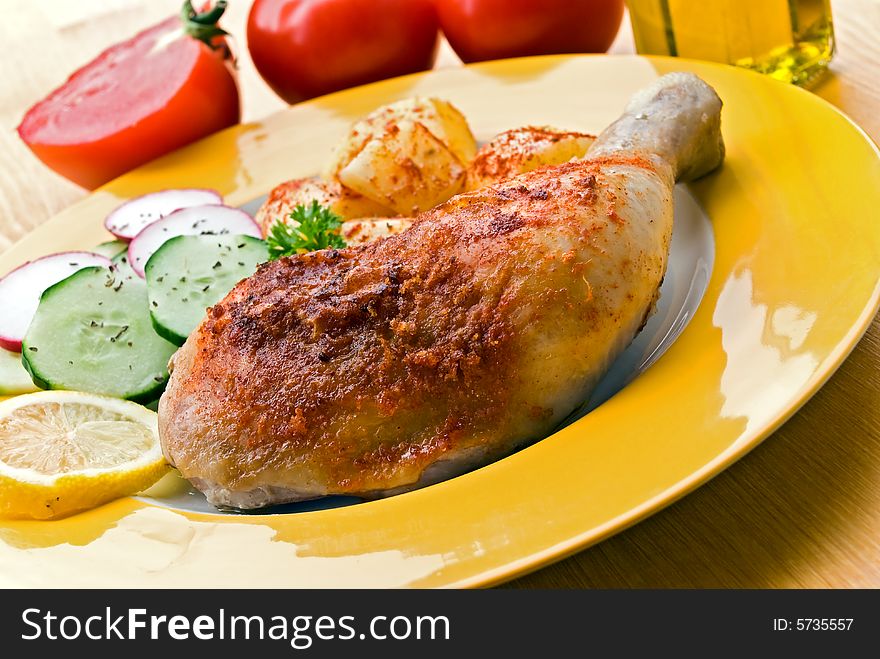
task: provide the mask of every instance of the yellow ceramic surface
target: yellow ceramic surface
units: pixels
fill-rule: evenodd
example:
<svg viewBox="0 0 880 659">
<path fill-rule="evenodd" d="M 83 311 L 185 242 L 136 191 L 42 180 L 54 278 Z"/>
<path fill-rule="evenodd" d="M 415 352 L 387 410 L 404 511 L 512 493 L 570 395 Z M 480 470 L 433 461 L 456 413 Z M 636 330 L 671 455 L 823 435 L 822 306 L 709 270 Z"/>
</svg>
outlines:
<svg viewBox="0 0 880 659">
<path fill-rule="evenodd" d="M 291 108 L 262 122 L 231 129 L 119 179 L 52 219 L 0 257 L 0 273 L 30 258 L 58 250 L 89 247 L 105 239 L 101 218 L 123 198 L 167 187 L 215 187 L 234 205 L 251 201 L 285 179 L 317 173 L 351 121 L 384 103 L 415 94 L 433 94 L 451 100 L 465 113 L 480 139 L 522 124 L 550 124 L 597 133 L 619 114 L 630 94 L 660 74 L 675 70 L 694 71 L 715 87 L 724 101 L 723 128 L 729 154 L 722 170 L 690 187 L 713 223 L 716 254 L 707 292 L 690 323 L 670 349 L 633 383 L 575 424 L 512 456 L 470 474 L 419 491 L 361 505 L 288 515 L 226 516 L 176 511 L 133 499 L 120 500 L 83 514 L 53 522 L 0 522 L 0 584 L 8 586 L 473 586 L 497 583 L 581 549 L 637 521 L 700 485 L 759 443 L 813 394 L 848 354 L 877 310 L 880 273 L 880 166 L 877 148 L 848 119 L 810 93 L 742 70 L 686 60 L 586 56 L 511 60 L 396 79 L 344 92 Z"/>
</svg>

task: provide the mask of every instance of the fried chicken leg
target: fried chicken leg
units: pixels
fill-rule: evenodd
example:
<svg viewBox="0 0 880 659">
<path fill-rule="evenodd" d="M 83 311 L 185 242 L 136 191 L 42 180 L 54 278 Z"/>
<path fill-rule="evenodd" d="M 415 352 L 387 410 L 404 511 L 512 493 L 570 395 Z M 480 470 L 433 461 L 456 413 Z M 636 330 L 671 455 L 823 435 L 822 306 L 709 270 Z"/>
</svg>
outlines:
<svg viewBox="0 0 880 659">
<path fill-rule="evenodd" d="M 665 271 L 672 224 L 673 181 L 698 177 L 717 167 L 724 156 L 720 132 L 720 100 L 711 88 L 690 74 L 670 74 L 635 96 L 622 117 L 601 134 L 584 160 L 533 171 L 502 183 L 459 196 L 421 215 L 405 233 L 355 248 L 321 251 L 267 263 L 214 307 L 173 359 L 173 374 L 159 407 L 161 441 L 166 457 L 215 505 L 251 508 L 333 494 L 380 496 L 422 486 L 478 466 L 543 437 L 583 401 L 617 355 L 629 344 L 653 309 Z"/>
</svg>

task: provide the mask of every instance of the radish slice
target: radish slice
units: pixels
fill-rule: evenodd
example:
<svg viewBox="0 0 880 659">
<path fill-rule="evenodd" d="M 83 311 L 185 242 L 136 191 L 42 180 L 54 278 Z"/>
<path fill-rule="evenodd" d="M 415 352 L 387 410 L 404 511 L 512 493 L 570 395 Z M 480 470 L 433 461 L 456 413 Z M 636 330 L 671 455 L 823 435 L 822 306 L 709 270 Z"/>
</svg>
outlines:
<svg viewBox="0 0 880 659">
<path fill-rule="evenodd" d="M 151 255 L 155 252 L 168 240 L 176 236 L 189 235 L 245 235 L 262 238 L 261 230 L 252 217 L 240 209 L 219 205 L 205 205 L 175 211 L 164 218 L 145 227 L 129 244 L 128 261 L 134 271 L 143 279 L 145 266 Z"/>
<path fill-rule="evenodd" d="M 109 214 L 105 220 L 104 225 L 109 232 L 121 240 L 130 241 L 145 227 L 179 209 L 210 204 L 222 204 L 222 197 L 217 191 L 206 189 L 170 189 L 144 195 L 125 202 Z"/>
<path fill-rule="evenodd" d="M 112 261 L 104 256 L 89 252 L 62 252 L 43 257 L 26 263 L 12 271 L 0 280 L 0 347 L 13 352 L 20 352 L 24 336 L 36 311 L 42 294 L 46 289 L 83 268 L 90 266 L 110 266 Z"/>
</svg>

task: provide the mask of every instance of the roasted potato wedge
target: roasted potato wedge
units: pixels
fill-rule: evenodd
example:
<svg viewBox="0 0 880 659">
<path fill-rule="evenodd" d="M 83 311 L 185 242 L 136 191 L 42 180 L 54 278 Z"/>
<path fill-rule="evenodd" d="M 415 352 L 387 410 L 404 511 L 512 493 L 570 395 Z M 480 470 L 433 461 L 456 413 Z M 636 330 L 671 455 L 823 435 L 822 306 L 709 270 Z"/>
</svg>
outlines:
<svg viewBox="0 0 880 659">
<path fill-rule="evenodd" d="M 268 234 L 269 228 L 279 219 L 286 220 L 291 212 L 298 204 L 309 205 L 315 199 L 345 220 L 354 218 L 391 216 L 395 214 L 392 210 L 344 187 L 336 181 L 327 181 L 315 178 L 293 179 L 277 186 L 271 192 L 267 200 L 256 213 L 255 219 L 261 228 L 264 236 Z"/>
<path fill-rule="evenodd" d="M 410 216 L 444 202 L 462 189 L 465 178 L 465 168 L 453 153 L 420 122 L 399 121 L 381 138 L 371 139 L 357 155 L 339 172 L 339 180 L 344 186 L 394 210 L 399 215 Z"/>
<path fill-rule="evenodd" d="M 462 114 L 448 102 L 437 99 L 412 98 L 381 107 L 354 125 L 345 139 L 335 151 L 325 175 L 385 206 L 389 206 L 402 215 L 411 215 L 434 206 L 461 190 L 464 182 L 464 168 L 476 152 L 476 142 Z"/>
<path fill-rule="evenodd" d="M 535 127 L 529 126 L 503 132 L 481 147 L 467 168 L 466 181 L 466 191 L 476 190 L 546 165 L 562 164 L 574 158 L 583 157 L 596 138 L 592 135 L 546 127 Z"/>
<path fill-rule="evenodd" d="M 428 99 L 433 107 L 437 117 L 432 116 L 430 112 L 426 112 L 424 117 L 419 119 L 438 139 L 445 143 L 462 164 L 466 166 L 472 161 L 477 151 L 476 141 L 464 116 L 457 108 L 447 101 L 434 98 Z"/>
<path fill-rule="evenodd" d="M 412 225 L 413 219 L 398 217 L 396 218 L 364 218 L 345 221 L 341 229 L 341 235 L 349 246 L 364 244 L 401 233 Z"/>
</svg>

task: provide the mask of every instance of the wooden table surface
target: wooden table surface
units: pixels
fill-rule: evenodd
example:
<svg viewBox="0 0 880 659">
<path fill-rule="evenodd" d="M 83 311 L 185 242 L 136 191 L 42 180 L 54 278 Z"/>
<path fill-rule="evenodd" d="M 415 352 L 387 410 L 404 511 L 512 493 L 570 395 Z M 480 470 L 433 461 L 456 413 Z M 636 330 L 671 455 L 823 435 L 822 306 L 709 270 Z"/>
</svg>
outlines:
<svg viewBox="0 0 880 659">
<path fill-rule="evenodd" d="M 803 409 L 747 457 L 686 498 L 636 526 L 570 558 L 510 583 L 514 587 L 807 587 L 811 588 L 880 587 L 880 323 L 876 317 L 870 329 L 837 373 Z M 0 0 L 0 36 L 2 40 L 0 125 L 0 251 L 87 193 L 46 169 L 20 142 L 14 129 L 26 109 L 60 83 L 73 70 L 116 40 L 176 11 L 180 0 L 56 0 L 37 3 Z M 838 0 L 832 2 L 838 49 L 830 74 L 814 91 L 855 119 L 875 141 L 880 142 L 880 0 Z M 260 79 L 247 56 L 244 29 L 249 1 L 233 0 L 224 26 L 239 38 L 240 70 L 245 121 L 255 120 L 285 106 Z M 615 53 L 634 52 L 629 25 L 625 22 L 611 51 Z M 437 67 L 460 65 L 444 44 Z"/>
</svg>

